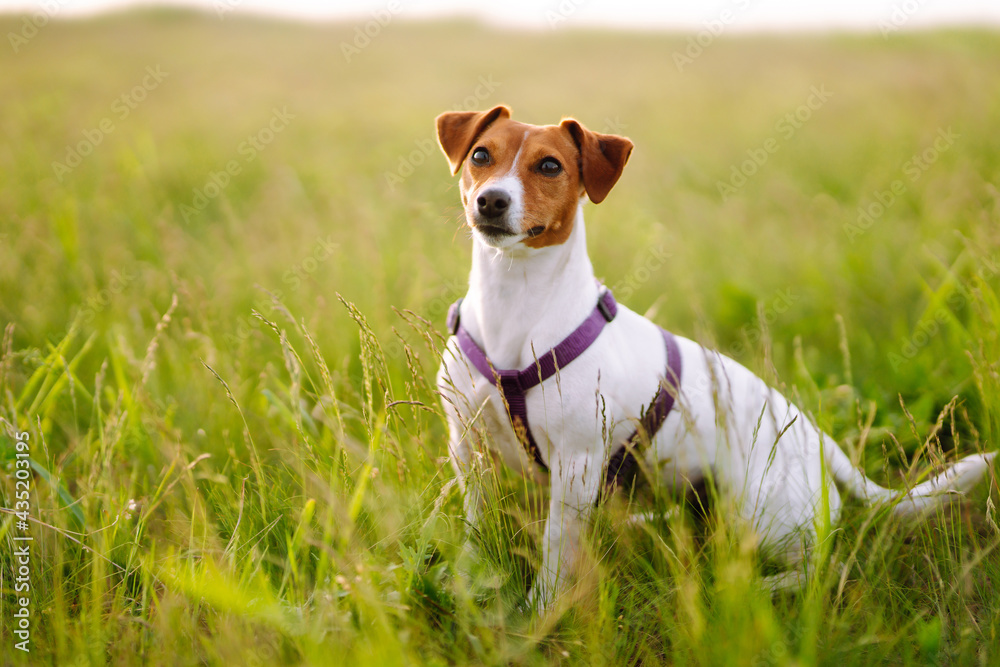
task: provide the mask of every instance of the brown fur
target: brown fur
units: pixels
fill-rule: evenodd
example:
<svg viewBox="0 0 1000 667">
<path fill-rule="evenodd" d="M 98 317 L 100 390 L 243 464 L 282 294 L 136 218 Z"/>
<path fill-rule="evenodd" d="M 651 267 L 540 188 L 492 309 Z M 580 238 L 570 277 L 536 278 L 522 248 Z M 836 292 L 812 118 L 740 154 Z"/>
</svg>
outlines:
<svg viewBox="0 0 1000 667">
<path fill-rule="evenodd" d="M 564 119 L 560 125 L 536 126 L 511 120 L 509 107 L 501 105 L 485 112 L 447 112 L 437 117 L 438 140 L 455 174 L 465 161 L 461 182 L 462 201 L 467 210 L 467 224 L 474 224 L 468 208 L 470 195 L 490 180 L 508 174 L 519 151 L 521 151 L 516 174 L 524 187 L 524 212 L 521 233 L 537 227 L 544 227 L 544 231 L 521 242 L 527 247 L 538 248 L 564 243 L 572 231 L 578 200 L 585 192 L 594 203 L 603 201 L 620 176 L 631 151 L 633 143 L 627 138 L 590 132 L 574 119 Z M 564 169 L 556 176 L 547 176 L 539 172 L 539 165 L 547 156 L 558 160 Z M 465 158 L 477 147 L 485 147 L 491 155 L 491 163 L 480 167 Z"/>
</svg>

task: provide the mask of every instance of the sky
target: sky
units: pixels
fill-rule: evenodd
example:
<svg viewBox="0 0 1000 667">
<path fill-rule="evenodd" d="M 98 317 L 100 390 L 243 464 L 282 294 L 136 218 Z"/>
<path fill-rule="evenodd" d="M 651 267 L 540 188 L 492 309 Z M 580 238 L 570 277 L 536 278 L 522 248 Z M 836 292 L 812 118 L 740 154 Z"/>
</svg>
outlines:
<svg viewBox="0 0 1000 667">
<path fill-rule="evenodd" d="M 152 4 L 202 8 L 223 18 L 239 13 L 264 14 L 308 21 L 333 20 L 364 22 L 386 16 L 421 19 L 457 16 L 472 17 L 497 25 L 545 30 L 553 28 L 602 26 L 639 29 L 666 29 L 692 31 L 717 29 L 722 25 L 727 30 L 765 31 L 841 29 L 892 32 L 902 29 L 917 29 L 946 25 L 963 25 L 1000 27 L 1000 0 L 711 0 L 704 2 L 633 0 L 515 0 L 476 2 L 469 0 L 242 0 L 165 0 L 155 3 L 144 0 L 0 0 L 0 12 L 39 12 L 66 17 L 84 16 L 107 11 Z"/>
</svg>

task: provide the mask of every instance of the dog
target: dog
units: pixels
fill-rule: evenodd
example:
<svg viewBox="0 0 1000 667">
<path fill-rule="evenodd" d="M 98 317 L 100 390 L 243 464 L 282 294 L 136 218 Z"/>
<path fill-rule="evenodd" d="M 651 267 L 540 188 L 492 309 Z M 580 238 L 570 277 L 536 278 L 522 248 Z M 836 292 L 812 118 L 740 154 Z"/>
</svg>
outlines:
<svg viewBox="0 0 1000 667">
<path fill-rule="evenodd" d="M 783 396 L 737 362 L 683 337 L 672 335 L 620 304 L 596 281 L 586 246 L 583 210 L 585 200 L 600 204 L 619 180 L 634 145 L 628 138 L 590 131 L 572 117 L 556 125 L 538 126 L 513 121 L 507 105 L 483 111 L 450 111 L 436 117 L 437 139 L 454 176 L 461 171 L 460 190 L 465 222 L 474 240 L 468 294 L 451 308 L 449 337 L 436 380 L 449 426 L 449 455 L 462 490 L 467 524 L 474 529 L 486 495 L 476 466 L 496 460 L 549 487 L 548 515 L 542 537 L 542 561 L 528 600 L 544 609 L 565 586 L 576 565 L 589 515 L 602 498 L 634 480 L 638 469 L 678 492 L 709 479 L 756 534 L 761 555 L 791 573 L 803 572 L 823 514 L 834 524 L 842 511 L 838 486 L 869 504 L 887 503 L 897 515 L 917 515 L 969 489 L 985 474 L 995 453 L 966 456 L 932 479 L 901 493 L 884 488 L 866 478 L 835 443 Z M 474 432 L 485 428 L 490 456 L 482 456 Z"/>
</svg>

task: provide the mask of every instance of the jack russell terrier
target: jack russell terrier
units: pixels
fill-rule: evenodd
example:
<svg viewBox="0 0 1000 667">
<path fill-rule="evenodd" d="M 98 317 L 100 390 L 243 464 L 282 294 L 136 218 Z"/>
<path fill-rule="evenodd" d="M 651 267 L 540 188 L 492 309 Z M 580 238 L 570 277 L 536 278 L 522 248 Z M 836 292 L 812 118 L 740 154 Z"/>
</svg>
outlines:
<svg viewBox="0 0 1000 667">
<path fill-rule="evenodd" d="M 465 218 L 474 241 L 468 294 L 452 307 L 448 320 L 451 332 L 437 379 L 450 429 L 449 453 L 461 486 L 469 525 L 474 528 L 484 499 L 477 430 L 485 430 L 491 455 L 524 475 L 549 484 L 549 512 L 542 539 L 543 561 L 529 600 L 545 607 L 572 573 L 590 511 L 613 489 L 631 484 L 639 472 L 681 492 L 709 476 L 723 497 L 733 501 L 739 518 L 755 530 L 762 555 L 795 573 L 803 568 L 816 535 L 817 518 L 825 511 L 831 523 L 838 519 L 842 503 L 835 483 L 867 503 L 891 503 L 896 515 L 918 514 L 973 486 L 987 470 L 994 453 L 966 456 L 932 479 L 901 493 L 877 486 L 856 469 L 838 446 L 783 396 L 737 362 L 659 327 L 620 304 L 597 282 L 587 253 L 583 215 L 584 198 L 600 204 L 618 180 L 634 146 L 628 138 L 593 132 L 569 117 L 558 125 L 538 126 L 511 121 L 509 108 L 501 105 L 484 112 L 445 112 L 436 118 L 438 140 L 454 174 L 462 170 L 460 189 Z"/>
</svg>

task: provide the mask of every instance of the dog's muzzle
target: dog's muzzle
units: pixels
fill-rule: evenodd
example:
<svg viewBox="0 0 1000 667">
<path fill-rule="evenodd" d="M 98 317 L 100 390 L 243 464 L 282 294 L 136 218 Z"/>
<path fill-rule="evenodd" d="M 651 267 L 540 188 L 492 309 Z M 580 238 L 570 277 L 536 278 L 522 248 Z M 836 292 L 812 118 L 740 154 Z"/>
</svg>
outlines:
<svg viewBox="0 0 1000 667">
<path fill-rule="evenodd" d="M 473 222 L 475 229 L 488 239 L 498 239 L 516 234 L 512 228 L 509 215 L 512 201 L 510 194 L 503 189 L 493 187 L 481 191 L 476 198 L 476 207 Z"/>
</svg>

